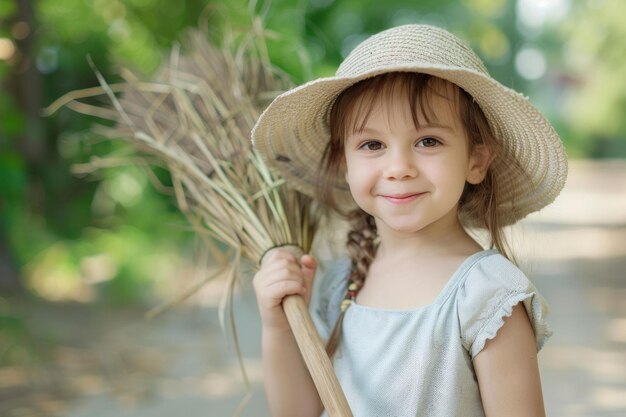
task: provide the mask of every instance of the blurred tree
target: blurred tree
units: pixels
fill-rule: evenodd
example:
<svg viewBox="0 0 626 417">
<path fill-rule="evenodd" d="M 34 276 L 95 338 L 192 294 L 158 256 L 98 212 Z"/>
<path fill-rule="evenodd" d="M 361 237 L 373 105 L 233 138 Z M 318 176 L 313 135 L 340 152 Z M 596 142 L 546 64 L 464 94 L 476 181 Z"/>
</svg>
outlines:
<svg viewBox="0 0 626 417">
<path fill-rule="evenodd" d="M 14 3 L 3 0 L 0 4 L 0 88 L 0 146 L 3 151 L 0 155 L 0 217 L 0 289 L 7 291 L 16 291 L 21 289 L 17 266 L 7 238 L 7 218 L 3 214 L 9 207 L 22 199 L 22 174 L 24 157 L 36 159 L 41 155 L 40 149 L 35 142 L 25 142 L 22 138 L 25 124 L 22 119 L 39 111 L 38 95 L 29 95 L 29 80 L 35 86 L 39 80 L 38 75 L 29 70 L 28 63 L 32 49 L 32 38 L 26 29 L 14 37 L 10 30 L 14 26 L 16 21 L 25 21 L 24 25 L 32 24 L 33 20 L 32 10 L 24 0 Z M 16 150 L 8 151 L 13 144 L 8 142 L 16 140 L 24 145 L 20 153 Z M 9 65 L 20 69 L 7 75 Z M 23 51 L 20 55 L 17 51 Z"/>
<path fill-rule="evenodd" d="M 386 2 L 371 0 L 314 0 L 306 2 L 288 0 L 272 1 L 272 8 L 266 13 L 265 26 L 273 33 L 268 46 L 273 62 L 292 76 L 298 84 L 315 77 L 332 75 L 340 62 L 355 45 L 369 35 L 389 27 L 409 23 L 424 23 L 442 26 L 468 40 L 479 53 L 494 76 L 505 84 L 523 90 L 527 82 L 514 70 L 514 57 L 522 42 L 522 36 L 516 28 L 516 2 L 511 0 L 426 0 L 417 3 L 409 0 L 394 0 Z M 241 9 L 246 0 L 228 2 L 229 7 Z"/>
<path fill-rule="evenodd" d="M 129 223 L 129 216 L 140 217 L 132 214 L 126 200 L 120 203 L 128 189 L 119 186 L 112 197 L 113 211 L 103 217 L 94 212 L 93 198 L 100 193 L 102 202 L 111 193 L 99 192 L 107 184 L 86 181 L 71 174 L 70 165 L 88 160 L 90 156 L 108 153 L 120 147 L 116 145 L 97 143 L 85 131 L 95 120 L 64 111 L 53 117 L 42 120 L 40 114 L 42 107 L 70 90 L 95 86 L 96 80 L 86 58 L 88 54 L 108 80 L 115 81 L 116 68 L 122 65 L 144 74 L 152 73 L 158 66 L 165 48 L 170 47 L 187 27 L 201 20 L 206 7 L 205 0 L 186 1 L 180 4 L 161 0 L 102 1 L 98 0 L 41 0 L 32 2 L 27 0 L 0 0 L 0 159 L 0 289 L 19 288 L 20 277 L 33 281 L 32 270 L 40 271 L 39 275 L 55 276 L 53 267 L 44 271 L 35 264 L 23 271 L 25 265 L 40 262 L 56 242 L 66 240 L 64 245 L 71 254 L 72 269 L 80 272 L 81 259 L 77 254 L 90 255 L 80 249 L 82 240 L 93 239 L 86 234 L 89 227 L 105 230 Z M 152 223 L 140 222 L 145 234 L 158 235 L 153 231 L 164 221 L 172 223 L 182 222 L 168 198 L 160 196 L 152 189 L 137 209 L 137 213 L 157 212 L 165 215 L 151 217 Z M 121 168 L 105 174 L 110 177 L 126 178 L 125 185 L 133 176 Z M 159 251 L 147 244 L 142 257 Z M 129 273 L 119 273 L 122 281 L 129 279 Z M 169 246 L 164 237 L 159 241 L 164 248 Z M 92 247 L 92 252 L 98 253 L 102 248 Z M 121 263 L 128 263 L 131 256 L 127 256 Z M 167 174 L 159 176 L 167 182 Z"/>
<path fill-rule="evenodd" d="M 560 28 L 555 28 L 562 41 L 561 60 L 566 72 L 570 74 L 569 98 L 563 108 L 563 116 L 574 132 L 586 139 L 584 145 L 590 156 L 607 157 L 626 156 L 626 78 L 624 68 L 626 68 L 626 49 L 623 44 L 626 37 L 626 26 L 623 21 L 626 14 L 626 2 L 619 0 L 580 0 L 572 3 L 572 9 L 565 23 Z"/>
<path fill-rule="evenodd" d="M 623 49 L 614 48 L 625 35 L 619 16 L 626 14 L 625 3 L 618 0 L 458 0 L 390 1 L 358 0 L 189 1 L 147 0 L 0 0 L 0 149 L 0 282 L 15 287 L 19 270 L 28 264 L 24 274 L 40 283 L 42 276 L 54 277 L 54 258 L 78 281 L 83 275 L 81 261 L 108 249 L 115 233 L 123 235 L 128 249 L 113 256 L 117 271 L 108 288 L 137 288 L 123 283 L 153 273 L 129 265 L 162 250 L 172 250 L 168 243 L 173 230 L 161 227 L 163 223 L 185 224 L 168 197 L 161 196 L 150 186 L 146 173 L 134 168 L 117 168 L 96 174 L 99 181 L 86 181 L 71 174 L 70 165 L 87 161 L 91 156 L 112 153 L 126 157 L 127 151 L 118 145 L 98 142 L 88 130 L 95 120 L 64 110 L 42 121 L 38 117 L 39 108 L 69 91 L 98 84 L 87 62 L 87 54 L 110 83 L 117 80 L 116 72 L 123 66 L 145 75 L 155 72 L 167 51 L 189 26 L 201 25 L 214 40 L 223 36 L 226 26 L 238 30 L 251 27 L 253 12 L 262 15 L 271 60 L 298 83 L 317 77 L 332 75 L 341 59 L 364 37 L 387 27 L 407 23 L 430 23 L 443 26 L 468 40 L 483 58 L 491 73 L 501 82 L 530 95 L 559 127 L 574 154 L 610 152 L 584 140 L 591 136 L 596 144 L 623 141 L 626 123 L 620 115 L 626 107 Z M 157 176 L 167 184 L 168 174 L 161 172 Z M 122 230 L 132 224 L 135 231 Z"/>
</svg>

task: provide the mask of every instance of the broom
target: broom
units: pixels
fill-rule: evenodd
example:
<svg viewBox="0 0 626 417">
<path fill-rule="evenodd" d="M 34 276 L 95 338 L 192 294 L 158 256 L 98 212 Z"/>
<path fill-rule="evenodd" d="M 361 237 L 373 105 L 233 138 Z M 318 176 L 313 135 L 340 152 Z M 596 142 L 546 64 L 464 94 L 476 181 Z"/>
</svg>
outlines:
<svg viewBox="0 0 626 417">
<path fill-rule="evenodd" d="M 48 115 L 65 106 L 83 114 L 92 115 L 115 122 L 115 126 L 99 129 L 105 137 L 124 140 L 143 155 L 152 159 L 151 163 L 165 166 L 170 173 L 178 206 L 205 242 L 218 241 L 232 249 L 234 256 L 230 260 L 222 258 L 223 268 L 228 270 L 225 300 L 231 301 L 241 261 L 247 259 L 257 263 L 269 249 L 283 245 L 300 255 L 309 251 L 321 217 L 321 209 L 311 198 L 287 186 L 284 180 L 270 169 L 251 146 L 249 138 L 252 127 L 266 105 L 280 92 L 290 87 L 286 77 L 277 74 L 271 67 L 263 39 L 260 19 L 255 19 L 252 31 L 238 40 L 228 35 L 220 48 L 211 44 L 200 31 L 189 31 L 184 55 L 177 46 L 171 52 L 169 61 L 151 81 L 143 81 L 125 69 L 120 72 L 124 82 L 109 85 L 94 67 L 100 87 L 74 91 L 62 96 L 44 111 Z M 283 307 L 302 355 L 328 414 L 332 417 L 353 416 L 302 297 L 295 295 L 284 298 Z M 101 95 L 108 96 L 113 107 L 90 104 L 82 100 Z M 96 159 L 90 164 L 92 169 L 108 165 L 106 161 Z"/>
</svg>

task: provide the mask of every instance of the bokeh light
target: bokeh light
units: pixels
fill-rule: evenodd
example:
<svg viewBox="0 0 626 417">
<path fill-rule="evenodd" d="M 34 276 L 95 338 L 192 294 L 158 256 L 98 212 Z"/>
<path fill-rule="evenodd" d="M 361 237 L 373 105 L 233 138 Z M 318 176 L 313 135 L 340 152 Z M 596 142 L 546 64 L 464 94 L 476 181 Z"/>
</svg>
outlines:
<svg viewBox="0 0 626 417">
<path fill-rule="evenodd" d="M 14 56 L 16 49 L 14 44 L 10 39 L 4 38 L 0 38 L 0 60 L 8 61 L 9 60 Z"/>
<path fill-rule="evenodd" d="M 517 72 L 526 79 L 531 80 L 536 80 L 540 78 L 545 74 L 547 67 L 546 59 L 542 52 L 538 49 L 530 47 L 524 47 L 516 54 L 515 61 L 515 67 Z"/>
<path fill-rule="evenodd" d="M 547 23 L 560 20 L 565 17 L 570 8 L 570 0 L 517 0 L 516 11 L 517 9 L 517 17 L 520 23 L 525 27 L 532 29 L 538 29 Z"/>
<path fill-rule="evenodd" d="M 21 40 L 26 38 L 31 32 L 30 25 L 26 22 L 22 21 L 18 21 L 12 26 L 11 31 L 12 36 L 17 40 Z"/>
</svg>

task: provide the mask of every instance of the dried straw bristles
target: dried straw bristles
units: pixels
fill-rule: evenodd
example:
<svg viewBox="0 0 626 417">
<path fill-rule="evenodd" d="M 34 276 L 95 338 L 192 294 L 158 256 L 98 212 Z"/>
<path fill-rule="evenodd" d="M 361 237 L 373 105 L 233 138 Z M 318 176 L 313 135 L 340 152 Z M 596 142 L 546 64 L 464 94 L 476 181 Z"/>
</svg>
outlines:
<svg viewBox="0 0 626 417">
<path fill-rule="evenodd" d="M 177 48 L 173 49 L 169 62 L 151 82 L 143 82 L 128 71 L 121 71 L 126 82 L 110 85 L 97 73 L 101 87 L 73 92 L 59 99 L 48 108 L 49 114 L 64 105 L 82 113 L 99 116 L 116 122 L 116 127 L 103 129 L 106 137 L 126 140 L 142 153 L 157 158 L 171 173 L 178 203 L 181 209 L 191 220 L 200 236 L 209 236 L 235 249 L 237 255 L 256 262 L 269 247 L 292 242 L 309 252 L 319 217 L 319 210 L 311 198 L 284 186 L 284 180 L 271 171 L 250 145 L 250 132 L 261 111 L 272 98 L 289 86 L 284 77 L 277 77 L 269 62 L 261 36 L 252 33 L 239 42 L 239 47 L 235 50 L 232 39 L 221 49 L 209 43 L 205 35 L 197 31 L 188 33 L 185 53 L 181 54 Z M 114 108 L 91 105 L 77 100 L 105 94 L 109 97 Z M 121 92 L 121 99 L 114 95 Z"/>
<path fill-rule="evenodd" d="M 309 197 L 285 186 L 285 181 L 270 169 L 251 146 L 250 132 L 261 112 L 272 99 L 289 87 L 285 77 L 278 76 L 270 64 L 258 19 L 252 31 L 237 42 L 228 36 L 221 47 L 214 47 L 200 31 L 189 31 L 183 55 L 177 47 L 173 49 L 169 61 L 151 82 L 142 81 L 128 71 L 120 72 L 125 82 L 109 85 L 94 67 L 101 87 L 71 92 L 60 98 L 45 111 L 50 114 L 64 106 L 84 114 L 92 115 L 115 122 L 115 127 L 98 129 L 108 138 L 125 140 L 141 154 L 140 164 L 164 165 L 170 172 L 178 205 L 190 221 L 198 235 L 204 238 L 210 248 L 214 239 L 233 249 L 233 257 L 217 256 L 222 271 L 227 271 L 227 281 L 220 309 L 220 320 L 224 329 L 224 315 L 227 305 L 241 371 L 249 391 L 235 415 L 239 413 L 249 397 L 250 391 L 236 332 L 232 300 L 241 259 L 247 258 L 256 264 L 268 248 L 284 244 L 295 244 L 306 252 L 310 250 L 321 213 L 317 204 Z M 153 311 L 153 316 L 188 297 L 212 276 L 192 288 L 176 300 Z M 84 99 L 105 95 L 112 101 L 108 106 L 88 104 Z M 115 165 L 116 161 L 94 160 L 94 168 Z"/>
</svg>

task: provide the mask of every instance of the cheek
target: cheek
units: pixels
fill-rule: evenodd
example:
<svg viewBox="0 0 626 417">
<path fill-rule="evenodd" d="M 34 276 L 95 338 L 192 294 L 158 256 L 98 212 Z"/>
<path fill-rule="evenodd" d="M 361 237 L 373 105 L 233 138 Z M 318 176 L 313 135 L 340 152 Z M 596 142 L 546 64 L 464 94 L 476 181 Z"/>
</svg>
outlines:
<svg viewBox="0 0 626 417">
<path fill-rule="evenodd" d="M 363 198 L 367 198 L 370 194 L 375 186 L 375 180 L 372 175 L 371 170 L 367 169 L 367 167 L 360 164 L 354 165 L 349 164 L 347 169 L 344 174 L 345 175 L 345 179 L 349 187 L 350 193 L 357 203 L 362 203 Z"/>
<path fill-rule="evenodd" d="M 459 198 L 465 186 L 467 174 L 468 174 L 467 163 L 457 157 L 452 160 L 449 160 L 439 164 L 430 171 L 432 173 L 431 180 L 432 181 L 440 185 L 442 191 L 444 190 L 450 198 Z"/>
<path fill-rule="evenodd" d="M 362 167 L 356 159 L 352 158 L 351 159 L 349 155 L 343 158 L 341 170 L 343 171 L 343 174 L 346 181 L 351 186 L 356 183 L 360 178 L 361 180 L 363 175 L 362 171 Z"/>
<path fill-rule="evenodd" d="M 353 167 L 345 171 L 345 179 L 350 189 L 353 193 L 363 186 L 364 179 L 359 169 Z"/>
</svg>

